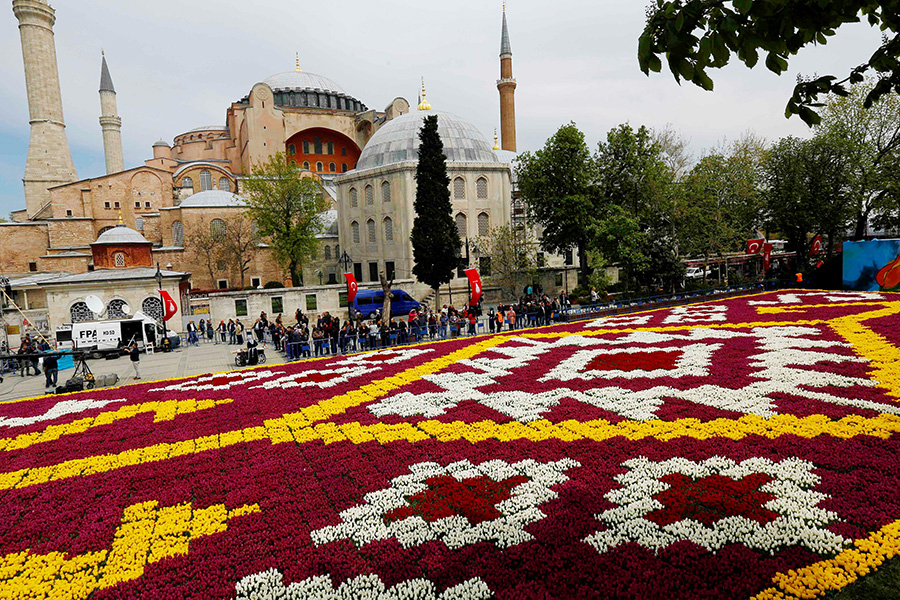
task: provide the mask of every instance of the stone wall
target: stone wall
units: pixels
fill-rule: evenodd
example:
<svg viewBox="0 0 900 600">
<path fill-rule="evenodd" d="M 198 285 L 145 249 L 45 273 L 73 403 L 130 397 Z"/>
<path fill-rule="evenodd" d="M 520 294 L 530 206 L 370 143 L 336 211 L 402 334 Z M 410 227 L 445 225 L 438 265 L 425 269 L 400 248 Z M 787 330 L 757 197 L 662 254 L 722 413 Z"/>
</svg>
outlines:
<svg viewBox="0 0 900 600">
<path fill-rule="evenodd" d="M 36 263 L 39 257 L 44 255 L 49 244 L 48 228 L 46 223 L 5 223 L 0 225 L 0 273 L 7 274 L 26 273 L 30 271 L 30 263 Z"/>
</svg>

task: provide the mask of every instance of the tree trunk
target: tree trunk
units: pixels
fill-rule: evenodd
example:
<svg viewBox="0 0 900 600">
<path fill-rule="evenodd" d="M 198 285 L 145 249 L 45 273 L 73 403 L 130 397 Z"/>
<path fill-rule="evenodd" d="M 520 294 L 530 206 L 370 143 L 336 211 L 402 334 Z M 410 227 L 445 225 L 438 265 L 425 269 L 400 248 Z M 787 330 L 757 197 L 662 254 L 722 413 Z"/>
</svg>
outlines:
<svg viewBox="0 0 900 600">
<path fill-rule="evenodd" d="M 434 308 L 435 312 L 440 312 L 440 295 L 439 286 L 437 287 L 433 287 L 432 289 L 434 293 Z"/>
<path fill-rule="evenodd" d="M 293 260 L 289 262 L 289 269 L 292 283 L 292 287 L 300 287 L 302 284 L 301 278 L 298 269 L 298 265 L 297 261 Z"/>
<path fill-rule="evenodd" d="M 582 241 L 578 244 L 580 280 L 579 285 L 583 288 L 589 288 L 588 284 L 590 272 L 590 268 L 588 262 L 588 257 L 586 251 L 586 243 Z"/>
<path fill-rule="evenodd" d="M 864 238 L 867 226 L 867 212 L 862 211 L 857 214 L 857 216 L 855 229 L 853 241 L 858 241 Z"/>
</svg>

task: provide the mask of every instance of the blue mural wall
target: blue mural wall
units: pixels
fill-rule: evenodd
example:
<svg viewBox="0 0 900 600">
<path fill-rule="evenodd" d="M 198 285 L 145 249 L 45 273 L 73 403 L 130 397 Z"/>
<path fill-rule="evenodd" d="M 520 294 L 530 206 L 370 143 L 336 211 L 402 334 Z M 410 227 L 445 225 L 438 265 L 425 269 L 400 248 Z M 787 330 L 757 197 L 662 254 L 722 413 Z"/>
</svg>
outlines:
<svg viewBox="0 0 900 600">
<path fill-rule="evenodd" d="M 877 240 L 858 242 L 843 242 L 843 289 L 862 291 L 876 291 L 896 287 L 900 281 L 900 239 Z M 897 265 L 897 269 L 884 269 L 893 263 Z M 887 285 L 883 286 L 879 283 L 879 279 Z"/>
</svg>

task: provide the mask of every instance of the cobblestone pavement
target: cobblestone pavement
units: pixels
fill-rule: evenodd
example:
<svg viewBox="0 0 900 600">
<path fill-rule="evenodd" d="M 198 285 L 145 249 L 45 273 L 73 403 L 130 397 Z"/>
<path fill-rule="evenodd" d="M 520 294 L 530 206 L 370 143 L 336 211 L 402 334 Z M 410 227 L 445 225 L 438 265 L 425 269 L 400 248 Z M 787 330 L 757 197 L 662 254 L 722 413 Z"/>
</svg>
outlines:
<svg viewBox="0 0 900 600">
<path fill-rule="evenodd" d="M 140 368 L 143 382 L 184 377 L 201 374 L 236 370 L 233 352 L 238 346 L 208 343 L 194 347 L 181 348 L 169 353 L 158 353 L 151 355 L 141 355 Z M 0 402 L 36 397 L 45 394 L 45 375 L 20 377 L 17 373 L 2 373 L 3 381 L 0 385 Z M 118 386 L 134 383 L 134 371 L 127 355 L 112 360 L 100 359 L 88 359 L 88 365 L 96 377 L 113 373 L 119 376 Z M 279 363 L 284 361 L 284 357 L 270 348 L 266 349 L 269 362 Z M 73 374 L 72 368 L 59 372 L 58 382 L 61 386 Z"/>
</svg>

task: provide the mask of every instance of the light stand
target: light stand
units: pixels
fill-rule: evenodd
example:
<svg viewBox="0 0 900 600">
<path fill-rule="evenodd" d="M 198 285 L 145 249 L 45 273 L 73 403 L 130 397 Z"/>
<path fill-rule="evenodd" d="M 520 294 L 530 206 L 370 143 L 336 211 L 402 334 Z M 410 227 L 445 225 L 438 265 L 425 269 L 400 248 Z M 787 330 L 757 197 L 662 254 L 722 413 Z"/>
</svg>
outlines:
<svg viewBox="0 0 900 600">
<path fill-rule="evenodd" d="M 165 304 L 161 292 L 159 295 L 160 300 L 163 305 L 162 323 L 163 327 L 164 335 L 161 345 L 164 351 L 167 349 L 168 343 L 168 337 L 165 319 Z M 162 291 L 161 283 L 162 284 L 163 277 L 161 272 L 159 263 L 157 263 L 157 271 L 154 277 L 158 284 L 158 292 Z"/>
</svg>

